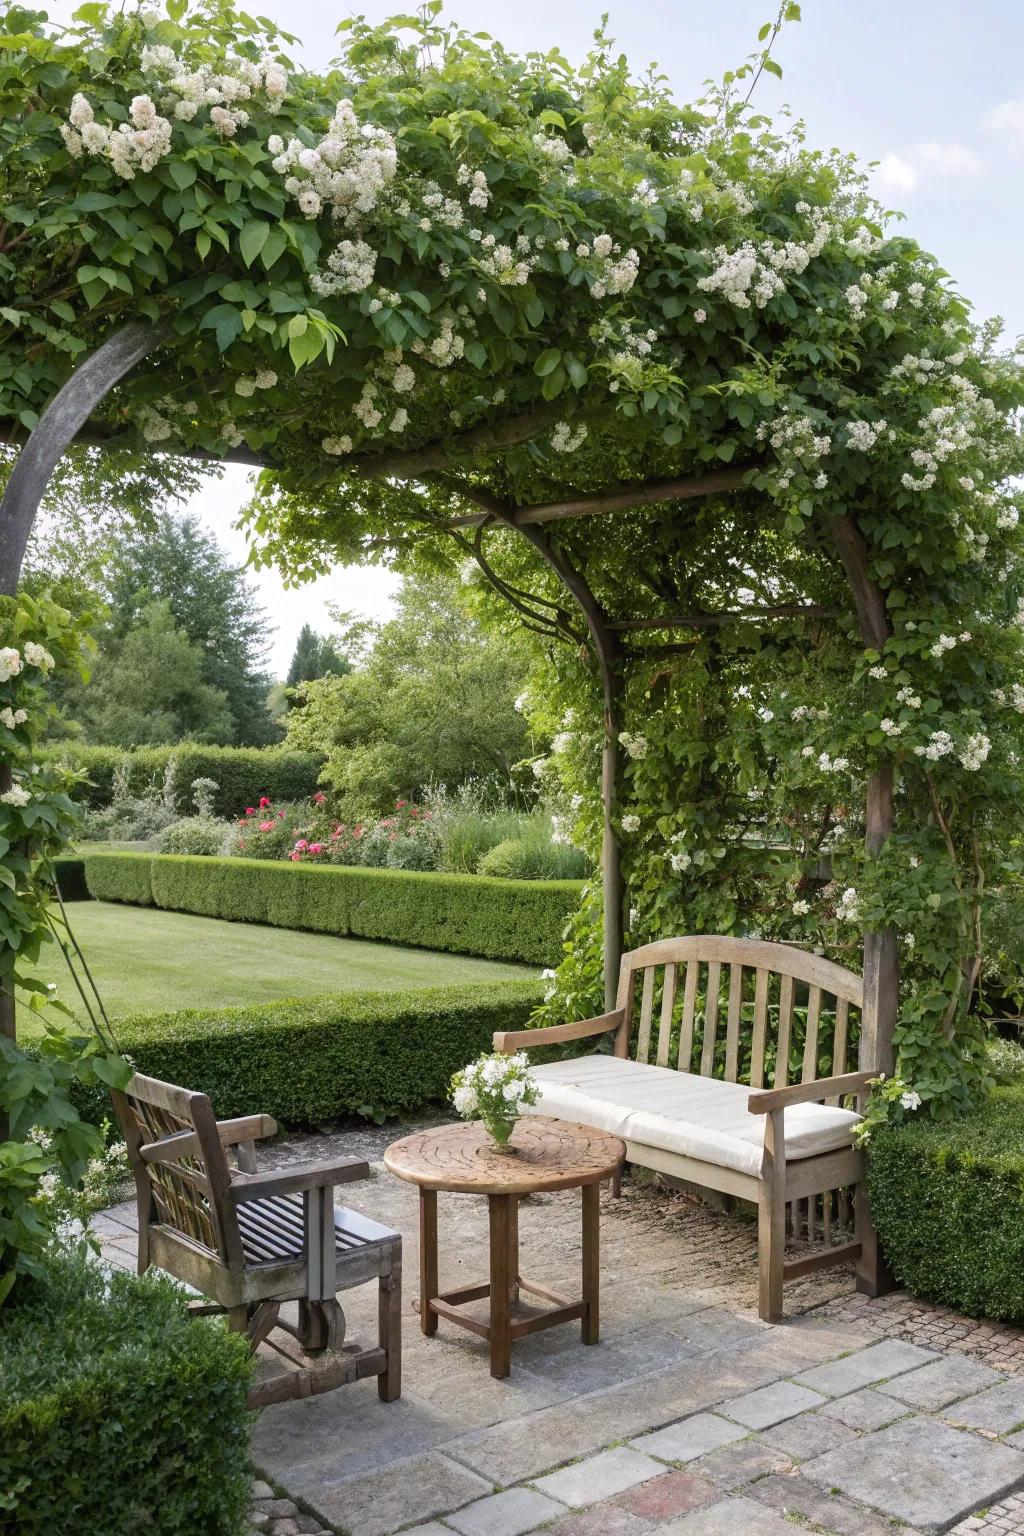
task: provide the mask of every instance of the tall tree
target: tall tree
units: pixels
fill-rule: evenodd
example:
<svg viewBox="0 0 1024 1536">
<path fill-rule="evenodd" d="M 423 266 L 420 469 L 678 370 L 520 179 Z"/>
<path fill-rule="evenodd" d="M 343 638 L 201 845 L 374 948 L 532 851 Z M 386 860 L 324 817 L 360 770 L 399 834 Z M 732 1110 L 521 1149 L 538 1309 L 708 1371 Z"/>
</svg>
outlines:
<svg viewBox="0 0 1024 1536">
<path fill-rule="evenodd" d="M 105 581 L 105 596 L 111 611 L 111 638 L 123 640 L 138 624 L 141 616 L 155 600 L 166 603 L 175 625 L 202 654 L 202 682 L 226 695 L 228 715 L 222 741 L 227 744 L 260 745 L 278 739 L 279 733 L 265 703 L 271 682 L 265 670 L 268 622 L 243 571 L 230 563 L 214 537 L 203 529 L 195 516 L 161 512 L 151 528 L 135 529 L 119 542 Z"/>
<path fill-rule="evenodd" d="M 296 688 L 299 684 L 331 676 L 341 676 L 351 671 L 351 663 L 340 654 L 330 637 L 319 634 L 309 624 L 305 624 L 300 631 L 286 677 L 286 687 Z"/>
<path fill-rule="evenodd" d="M 232 724 L 230 701 L 225 691 L 212 686 L 204 680 L 206 658 L 202 648 L 177 627 L 167 600 L 148 604 L 124 635 L 110 634 L 100 652 L 91 683 L 82 696 L 81 718 L 89 738 L 118 746 L 173 743 L 186 739 L 216 743 L 225 741 Z"/>
</svg>

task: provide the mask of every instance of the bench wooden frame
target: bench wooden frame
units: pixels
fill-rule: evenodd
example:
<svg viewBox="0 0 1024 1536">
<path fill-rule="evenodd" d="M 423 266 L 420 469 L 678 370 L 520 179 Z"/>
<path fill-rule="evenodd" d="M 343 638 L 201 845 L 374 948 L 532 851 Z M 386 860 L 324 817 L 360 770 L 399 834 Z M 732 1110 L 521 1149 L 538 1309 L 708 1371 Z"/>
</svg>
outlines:
<svg viewBox="0 0 1024 1536">
<path fill-rule="evenodd" d="M 208 1096 L 136 1074 L 124 1091 L 111 1094 L 124 1133 L 137 1192 L 139 1273 L 155 1264 L 211 1299 L 193 1306 L 194 1313 L 226 1312 L 230 1329 L 247 1333 L 253 1352 L 265 1341 L 293 1367 L 252 1388 L 251 1406 L 323 1392 L 362 1377 L 377 1375 L 379 1397 L 388 1402 L 401 1396 L 401 1235 L 333 1203 L 334 1185 L 369 1177 L 369 1164 L 352 1156 L 263 1174 L 257 1171 L 254 1141 L 276 1134 L 276 1121 L 264 1114 L 217 1122 Z M 379 1291 L 379 1342 L 368 1350 L 345 1347 L 345 1319 L 336 1292 L 377 1279 Z M 299 1303 L 297 1324 L 280 1318 L 281 1306 L 290 1300 Z M 276 1335 L 279 1330 L 299 1343 L 298 1353 Z M 228 1149 L 235 1155 L 235 1168 L 228 1163 Z M 308 1362 L 324 1355 L 319 1367 Z"/>
<path fill-rule="evenodd" d="M 854 1098 L 861 1106 L 872 1072 L 846 1072 L 853 1011 L 863 1008 L 863 984 L 860 976 L 824 958 L 783 944 L 713 935 L 684 936 L 650 944 L 622 956 L 615 1010 L 593 1019 L 494 1035 L 494 1050 L 505 1053 L 613 1034 L 613 1055 L 628 1059 L 632 1040 L 637 1061 L 655 1064 L 669 1070 L 691 1070 L 700 995 L 706 999 L 698 1074 L 713 1076 L 721 1019 L 725 1016 L 725 1080 L 738 1082 L 743 1014 L 752 1008 L 749 1112 L 765 1117 L 761 1171 L 755 1175 L 626 1139 L 626 1160 L 677 1179 L 752 1201 L 758 1209 L 759 1315 L 770 1323 L 782 1318 L 784 1282 L 842 1262 L 856 1261 L 858 1291 L 877 1296 L 887 1285 L 866 1200 L 864 1153 L 854 1147 L 786 1162 L 784 1112 L 789 1105 Z M 831 1206 L 831 1191 L 855 1187 L 853 1241 L 827 1246 L 812 1255 L 785 1262 L 786 1204 L 823 1195 Z M 806 990 L 806 1025 L 800 1082 L 788 1083 L 796 989 Z M 818 1078 L 820 1034 L 825 999 L 833 998 L 832 1075 Z M 772 1085 L 765 1085 L 766 1063 L 774 1046 L 775 1065 Z M 745 1000 L 745 971 L 754 975 L 752 1000 Z M 659 969 L 661 1004 L 656 1033 L 654 1015 Z M 669 1065 L 678 1023 L 678 1067 Z M 635 1007 L 636 982 L 642 978 L 639 1015 Z M 773 1041 L 769 1024 L 773 1013 L 777 1016 Z"/>
</svg>

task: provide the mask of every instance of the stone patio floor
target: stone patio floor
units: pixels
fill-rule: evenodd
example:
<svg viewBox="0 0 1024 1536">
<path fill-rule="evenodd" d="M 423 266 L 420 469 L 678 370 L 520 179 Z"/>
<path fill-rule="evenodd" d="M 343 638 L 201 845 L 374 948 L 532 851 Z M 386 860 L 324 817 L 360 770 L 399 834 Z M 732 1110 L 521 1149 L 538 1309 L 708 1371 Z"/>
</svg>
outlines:
<svg viewBox="0 0 1024 1536">
<path fill-rule="evenodd" d="M 442 1321 L 436 1338 L 423 1338 L 413 1306 L 418 1271 L 416 1190 L 388 1176 L 378 1161 L 389 1132 L 364 1131 L 277 1143 L 262 1156 L 267 1166 L 350 1151 L 374 1158 L 372 1180 L 338 1191 L 348 1204 L 403 1231 L 405 1276 L 404 1385 L 401 1402 L 383 1406 L 371 1381 L 262 1411 L 251 1450 L 258 1472 L 250 1523 L 268 1536 L 331 1531 L 356 1536 L 516 1536 L 537 1530 L 561 1536 L 788 1536 L 801 1529 L 840 1536 L 1024 1533 L 1024 1352 L 1024 1332 L 965 1319 L 899 1294 L 871 1301 L 854 1294 L 851 1275 L 839 1269 L 787 1287 L 787 1321 L 767 1328 L 756 1317 L 756 1241 L 752 1224 L 636 1179 L 626 1181 L 622 1199 L 602 1202 L 602 1343 L 585 1349 L 573 1324 L 519 1341 L 507 1381 L 490 1378 L 483 1342 Z M 578 1281 L 579 1195 L 574 1192 L 535 1197 L 521 1209 L 522 1271 L 542 1284 L 572 1294 Z M 473 1197 L 441 1195 L 441 1284 L 446 1289 L 486 1275 L 486 1202 Z M 121 1205 L 95 1219 L 109 1262 L 134 1265 L 134 1205 Z M 366 1339 L 376 1323 L 373 1287 L 343 1294 L 350 1338 Z"/>
</svg>

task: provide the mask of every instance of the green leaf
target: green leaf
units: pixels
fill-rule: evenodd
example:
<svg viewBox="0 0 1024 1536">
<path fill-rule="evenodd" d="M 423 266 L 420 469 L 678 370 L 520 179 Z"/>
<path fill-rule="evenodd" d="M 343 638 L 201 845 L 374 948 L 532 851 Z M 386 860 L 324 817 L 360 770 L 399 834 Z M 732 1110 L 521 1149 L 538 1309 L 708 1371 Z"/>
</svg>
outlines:
<svg viewBox="0 0 1024 1536">
<path fill-rule="evenodd" d="M 279 227 L 271 226 L 260 251 L 260 259 L 265 270 L 269 271 L 275 264 L 285 250 L 287 243 L 286 233 Z"/>
<path fill-rule="evenodd" d="M 534 371 L 536 375 L 543 378 L 549 376 L 561 363 L 562 354 L 559 348 L 549 348 L 540 354 L 534 366 Z"/>
<path fill-rule="evenodd" d="M 479 341 L 475 340 L 465 345 L 464 352 L 465 357 L 476 369 L 482 369 L 487 361 L 487 354 L 483 345 Z"/>
<path fill-rule="evenodd" d="M 270 232 L 270 225 L 261 218 L 251 218 L 241 229 L 238 239 L 238 248 L 247 267 L 251 266 L 267 242 L 267 236 Z"/>
<path fill-rule="evenodd" d="M 197 169 L 194 164 L 180 161 L 170 161 L 166 166 L 166 174 L 173 184 L 179 190 L 184 190 L 193 185 L 197 178 Z"/>
<path fill-rule="evenodd" d="M 565 360 L 565 365 L 570 379 L 576 390 L 583 390 L 588 380 L 588 369 L 576 355 L 568 355 Z"/>
</svg>

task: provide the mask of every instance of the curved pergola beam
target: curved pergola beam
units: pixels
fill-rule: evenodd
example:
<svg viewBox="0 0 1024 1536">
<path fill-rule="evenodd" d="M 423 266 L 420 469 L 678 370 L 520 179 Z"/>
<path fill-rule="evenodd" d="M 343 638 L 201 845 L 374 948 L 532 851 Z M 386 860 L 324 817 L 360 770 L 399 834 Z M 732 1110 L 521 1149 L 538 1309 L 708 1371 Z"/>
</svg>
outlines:
<svg viewBox="0 0 1024 1536">
<path fill-rule="evenodd" d="M 15 596 L 33 523 L 55 467 L 106 395 L 132 368 L 170 337 L 170 328 L 142 321 L 132 322 L 112 334 L 97 350 L 78 366 L 47 407 L 20 452 L 0 504 L 0 594 Z"/>
</svg>

